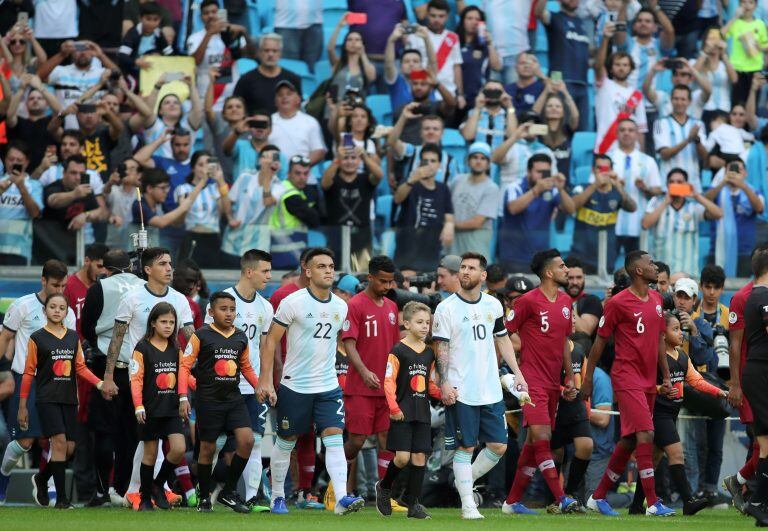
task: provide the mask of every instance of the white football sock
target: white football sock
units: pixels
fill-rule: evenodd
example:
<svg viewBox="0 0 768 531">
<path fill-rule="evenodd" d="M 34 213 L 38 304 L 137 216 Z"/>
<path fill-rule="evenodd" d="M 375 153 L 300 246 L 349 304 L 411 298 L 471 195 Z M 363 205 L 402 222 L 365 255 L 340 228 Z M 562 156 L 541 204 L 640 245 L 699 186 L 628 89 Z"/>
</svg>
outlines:
<svg viewBox="0 0 768 531">
<path fill-rule="evenodd" d="M 325 460 L 326 468 L 332 482 L 335 496 L 337 503 L 347 494 L 347 462 L 343 445 L 343 436 L 339 434 L 322 437 L 323 442 L 326 448 Z"/>
<path fill-rule="evenodd" d="M 18 463 L 21 458 L 27 451 L 15 440 L 7 445 L 0 468 L 0 472 L 2 475 L 9 476 Z"/>
<path fill-rule="evenodd" d="M 292 451 L 296 444 L 296 440 L 288 441 L 283 439 L 278 436 L 272 449 L 270 465 L 271 473 L 272 501 L 279 497 L 285 497 L 284 487 L 286 475 L 290 465 L 290 456 Z"/>
<path fill-rule="evenodd" d="M 245 493 L 245 500 L 249 500 L 254 497 L 257 496 L 261 479 L 263 466 L 262 465 L 262 456 L 261 451 L 262 439 L 262 435 L 254 433 L 254 444 L 244 471 Z"/>
<path fill-rule="evenodd" d="M 472 464 L 472 477 L 473 483 L 483 476 L 495 466 L 500 460 L 502 456 L 499 455 L 489 449 L 486 446 L 479 454 Z"/>
<path fill-rule="evenodd" d="M 476 507 L 473 494 L 472 468 L 471 459 L 472 455 L 468 452 L 460 450 L 456 450 L 453 461 L 453 468 L 456 486 L 461 500 L 462 508 L 469 508 Z"/>
<path fill-rule="evenodd" d="M 134 455 L 130 482 L 127 490 L 126 495 L 140 492 L 140 468 L 143 457 L 144 449 L 144 441 L 139 441 Z"/>
</svg>

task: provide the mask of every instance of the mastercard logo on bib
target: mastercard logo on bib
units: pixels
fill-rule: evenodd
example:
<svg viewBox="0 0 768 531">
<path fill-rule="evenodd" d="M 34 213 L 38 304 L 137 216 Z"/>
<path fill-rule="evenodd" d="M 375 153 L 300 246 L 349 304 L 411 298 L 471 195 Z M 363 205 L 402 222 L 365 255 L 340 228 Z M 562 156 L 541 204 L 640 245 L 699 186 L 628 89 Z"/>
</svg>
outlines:
<svg viewBox="0 0 768 531">
<path fill-rule="evenodd" d="M 159 373 L 156 378 L 156 383 L 157 387 L 161 390 L 165 390 L 174 389 L 176 384 L 176 377 L 174 373 Z"/>
<path fill-rule="evenodd" d="M 67 377 L 71 375 L 71 361 L 67 360 L 56 360 L 53 365 L 53 371 L 56 376 L 63 376 Z"/>
<path fill-rule="evenodd" d="M 410 383 L 412 389 L 417 392 L 424 392 L 426 388 L 425 376 L 421 375 L 416 375 L 411 378 Z"/>
<path fill-rule="evenodd" d="M 214 369 L 216 374 L 220 376 L 235 376 L 237 369 L 237 364 L 233 360 L 229 360 L 221 359 L 215 363 Z"/>
</svg>

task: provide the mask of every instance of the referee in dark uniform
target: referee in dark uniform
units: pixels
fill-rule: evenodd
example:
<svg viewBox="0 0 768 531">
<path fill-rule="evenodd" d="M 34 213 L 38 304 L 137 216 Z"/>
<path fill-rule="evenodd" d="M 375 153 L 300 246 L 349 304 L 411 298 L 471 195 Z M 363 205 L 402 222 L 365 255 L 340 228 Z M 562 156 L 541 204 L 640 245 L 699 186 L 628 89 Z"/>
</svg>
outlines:
<svg viewBox="0 0 768 531">
<path fill-rule="evenodd" d="M 759 445 L 760 457 L 757 468 L 757 486 L 750 500 L 746 505 L 745 512 L 755 518 L 757 526 L 768 526 L 768 470 L 768 406 L 768 340 L 768 252 L 757 252 L 752 259 L 752 266 L 755 278 L 754 287 L 746 302 L 744 314 L 745 322 L 745 334 L 747 349 L 747 360 L 743 370 L 742 387 L 744 395 L 752 407 L 754 418 L 753 431 Z"/>
</svg>

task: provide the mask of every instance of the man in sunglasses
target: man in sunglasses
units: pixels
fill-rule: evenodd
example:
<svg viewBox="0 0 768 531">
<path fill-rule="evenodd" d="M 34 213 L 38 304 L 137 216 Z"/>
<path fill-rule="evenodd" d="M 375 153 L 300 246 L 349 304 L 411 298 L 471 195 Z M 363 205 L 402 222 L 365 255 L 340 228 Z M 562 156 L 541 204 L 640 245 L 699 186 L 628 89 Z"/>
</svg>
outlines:
<svg viewBox="0 0 768 531">
<path fill-rule="evenodd" d="M 233 180 L 237 180 L 243 173 L 257 173 L 260 168 L 260 154 L 264 148 L 270 144 L 269 139 L 272 132 L 272 118 L 267 110 L 258 110 L 246 117 L 232 128 L 230 134 L 223 140 L 222 149 L 225 155 L 232 157 L 233 163 Z M 285 173 L 280 173 L 282 179 Z"/>
</svg>

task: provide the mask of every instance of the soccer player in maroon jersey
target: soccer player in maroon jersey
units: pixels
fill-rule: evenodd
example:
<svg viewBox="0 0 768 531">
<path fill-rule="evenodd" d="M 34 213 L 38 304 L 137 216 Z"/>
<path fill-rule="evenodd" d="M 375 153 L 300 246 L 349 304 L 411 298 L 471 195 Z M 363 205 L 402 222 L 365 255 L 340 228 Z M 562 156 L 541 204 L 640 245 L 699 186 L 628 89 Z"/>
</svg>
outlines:
<svg viewBox="0 0 768 531">
<path fill-rule="evenodd" d="M 94 243 L 85 248 L 84 257 L 84 264 L 80 269 L 67 278 L 67 284 L 64 290 L 64 295 L 68 298 L 70 306 L 74 311 L 76 319 L 76 329 L 81 341 L 84 339 L 81 333 L 81 315 L 87 291 L 99 278 L 99 276 L 105 273 L 103 262 L 104 256 L 109 249 L 106 245 L 98 243 Z"/>
<path fill-rule="evenodd" d="M 308 433 L 299 437 L 296 444 L 296 459 L 298 467 L 298 492 L 296 507 L 302 509 L 324 510 L 325 506 L 311 493 L 312 481 L 314 476 L 316 455 L 315 448 L 316 437 L 313 428 Z M 308 278 L 306 274 L 306 262 L 305 257 L 312 247 L 307 247 L 300 256 L 300 273 L 294 280 L 279 288 L 273 293 L 269 301 L 276 313 L 281 301 L 289 295 L 301 289 L 308 287 Z M 281 339 L 280 348 L 276 351 L 274 369 L 274 384 L 276 390 L 281 380 L 283 364 L 287 350 L 287 334 Z"/>
<path fill-rule="evenodd" d="M 744 335 L 745 326 L 744 313 L 746 302 L 753 289 L 754 281 L 751 281 L 736 292 L 730 301 L 729 316 L 729 364 L 731 377 L 728 400 L 731 405 L 739 409 L 740 421 L 747 426 L 747 430 L 751 430 L 754 419 L 750 404 L 743 396 L 741 385 L 743 369 L 747 359 L 746 339 Z M 746 504 L 743 492 L 745 485 L 754 475 L 758 465 L 759 457 L 759 444 L 754 437 L 751 457 L 737 474 L 725 477 L 723 481 L 723 487 L 732 495 L 733 504 L 740 512 L 744 513 Z M 768 246 L 764 245 L 757 247 L 753 252 L 751 257 L 760 252 L 768 252 Z"/>
<path fill-rule="evenodd" d="M 660 368 L 662 384 L 658 389 L 660 393 L 672 398 L 676 394 L 671 385 L 664 338 L 665 325 L 662 296 L 656 291 L 649 289 L 649 284 L 657 281 L 658 269 L 650 255 L 646 251 L 638 250 L 628 253 L 625 262 L 625 269 L 630 278 L 630 286 L 612 297 L 606 304 L 598 326 L 597 337 L 590 353 L 581 390 L 585 401 L 591 396 L 593 374 L 609 337 L 614 336 L 615 359 L 611 371 L 611 378 L 620 413 L 621 437 L 615 448 L 605 472 L 597 488 L 587 502 L 587 508 L 608 516 L 618 516 L 605 499 L 606 493 L 620 477 L 634 450 L 641 483 L 646 494 L 647 507 L 646 516 L 670 516 L 675 514 L 673 510 L 666 507 L 655 495 L 653 456 L 654 429 L 652 413 L 657 392 L 657 373 Z"/>
<path fill-rule="evenodd" d="M 564 494 L 551 452 L 550 442 L 555 424 L 557 407 L 561 394 L 560 386 L 562 371 L 566 374 L 563 396 L 572 401 L 578 392 L 573 385 L 573 374 L 568 337 L 572 330 L 571 299 L 561 288 L 568 285 L 568 269 L 556 248 L 535 253 L 530 268 L 540 279 L 540 286 L 516 299 L 514 307 L 508 318 L 507 328 L 512 333 L 518 332 L 521 340 L 520 370 L 528 383 L 528 392 L 532 401 L 522 405 L 524 424 L 528 428 L 525 442 L 518 460 L 518 465 L 513 484 L 501 510 L 506 514 L 538 514 L 521 503 L 522 496 L 535 471 L 537 466 L 558 503 L 560 511 L 565 513 L 574 511 L 578 506 L 578 501 Z"/>
<path fill-rule="evenodd" d="M 368 283 L 364 290 L 351 298 L 348 302 L 347 320 L 343 324 L 342 337 L 349 364 L 344 391 L 344 397 L 348 438 L 345 444 L 345 453 L 348 461 L 354 461 L 368 436 L 376 434 L 378 443 L 378 476 L 382 479 L 394 454 L 387 450 L 387 433 L 390 423 L 389 409 L 383 386 L 389 353 L 400 338 L 398 322 L 398 309 L 396 304 L 384 296 L 394 285 L 395 264 L 388 256 L 375 256 L 368 263 Z"/>
</svg>

